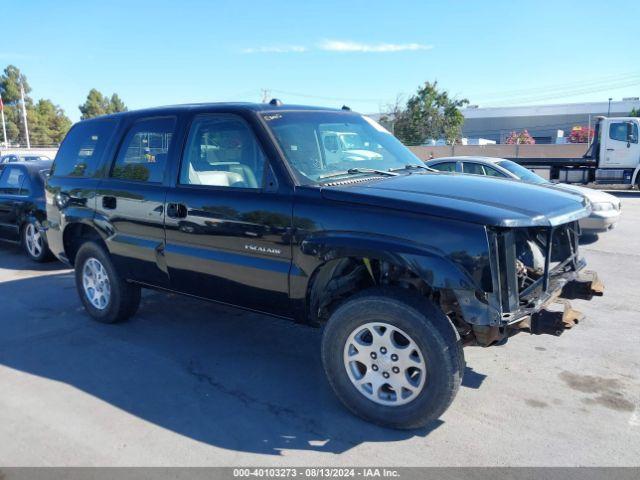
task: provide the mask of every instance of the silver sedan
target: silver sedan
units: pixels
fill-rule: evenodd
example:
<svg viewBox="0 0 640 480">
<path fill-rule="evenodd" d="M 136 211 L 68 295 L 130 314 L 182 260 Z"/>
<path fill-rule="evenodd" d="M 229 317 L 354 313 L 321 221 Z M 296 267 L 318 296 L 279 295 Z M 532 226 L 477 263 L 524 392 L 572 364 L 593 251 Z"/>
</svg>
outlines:
<svg viewBox="0 0 640 480">
<path fill-rule="evenodd" d="M 427 166 L 440 171 L 480 175 L 520 180 L 525 182 L 543 185 L 549 185 L 568 191 L 581 194 L 589 200 L 592 205 L 592 214 L 579 222 L 583 234 L 595 234 L 605 232 L 613 228 L 619 219 L 621 212 L 621 201 L 617 197 L 602 191 L 574 185 L 552 183 L 513 161 L 501 158 L 473 156 L 459 156 L 457 157 L 443 157 L 424 162 Z"/>
</svg>

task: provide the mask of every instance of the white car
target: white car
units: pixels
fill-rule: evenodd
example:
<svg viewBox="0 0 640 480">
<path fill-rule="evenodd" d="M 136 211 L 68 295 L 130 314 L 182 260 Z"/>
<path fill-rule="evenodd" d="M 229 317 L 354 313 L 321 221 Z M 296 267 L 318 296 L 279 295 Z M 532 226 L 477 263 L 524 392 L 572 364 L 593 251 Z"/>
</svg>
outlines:
<svg viewBox="0 0 640 480">
<path fill-rule="evenodd" d="M 593 210 L 591 215 L 579 221 L 583 234 L 591 235 L 608 231 L 614 227 L 619 219 L 621 212 L 621 200 L 615 196 L 602 191 L 575 185 L 552 183 L 513 161 L 501 158 L 473 156 L 459 156 L 455 157 L 441 157 L 424 163 L 435 170 L 515 179 L 534 184 L 549 185 L 562 190 L 580 193 L 590 201 Z"/>
</svg>

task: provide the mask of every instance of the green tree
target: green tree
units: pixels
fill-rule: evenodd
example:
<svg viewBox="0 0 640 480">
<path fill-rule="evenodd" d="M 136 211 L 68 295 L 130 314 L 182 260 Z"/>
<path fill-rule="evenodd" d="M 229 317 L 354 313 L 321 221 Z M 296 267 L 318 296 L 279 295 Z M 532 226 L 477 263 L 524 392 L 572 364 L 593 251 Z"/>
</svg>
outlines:
<svg viewBox="0 0 640 480">
<path fill-rule="evenodd" d="M 79 109 L 81 113 L 81 119 L 88 119 L 107 114 L 127 111 L 127 107 L 117 94 L 115 93 L 109 98 L 96 89 L 91 89 L 84 104 L 80 105 Z"/>
<path fill-rule="evenodd" d="M 52 145 L 60 143 L 71 126 L 71 120 L 65 115 L 63 110 L 48 99 L 40 99 L 34 106 L 29 109 L 27 113 L 30 130 L 31 143 L 35 145 Z"/>
<path fill-rule="evenodd" d="M 20 86 L 21 82 L 25 92 L 25 102 L 27 109 L 31 108 L 33 102 L 29 95 L 31 88 L 24 74 L 14 65 L 8 65 L 0 76 L 0 95 L 3 99 L 8 142 L 15 144 L 26 144 L 26 137 L 22 117 L 20 101 L 21 101 Z"/>
<path fill-rule="evenodd" d="M 418 89 L 415 95 L 411 96 L 403 108 L 398 103 L 390 115 L 382 117 L 381 121 L 388 125 L 391 121 L 393 133 L 404 143 L 410 145 L 419 145 L 431 138 L 435 139 L 444 138 L 449 144 L 456 143 L 460 139 L 464 117 L 459 109 L 470 102 L 466 99 L 456 99 L 450 98 L 448 92 L 439 90 L 437 81 L 427 82 Z"/>
<path fill-rule="evenodd" d="M 127 111 L 128 109 L 124 103 L 116 93 L 113 93 L 109 101 L 109 113 L 115 113 Z"/>
<path fill-rule="evenodd" d="M 637 108 L 633 108 L 630 113 L 629 116 L 632 117 L 640 117 L 640 108 L 636 109 Z"/>
<path fill-rule="evenodd" d="M 31 88 L 27 80 L 25 75 L 21 73 L 17 67 L 13 65 L 8 65 L 0 76 L 0 93 L 5 104 L 12 105 L 18 104 L 21 98 L 20 91 L 20 83 L 22 83 L 24 90 L 26 103 L 29 103 L 30 99 L 28 95 L 31 91 Z"/>
</svg>

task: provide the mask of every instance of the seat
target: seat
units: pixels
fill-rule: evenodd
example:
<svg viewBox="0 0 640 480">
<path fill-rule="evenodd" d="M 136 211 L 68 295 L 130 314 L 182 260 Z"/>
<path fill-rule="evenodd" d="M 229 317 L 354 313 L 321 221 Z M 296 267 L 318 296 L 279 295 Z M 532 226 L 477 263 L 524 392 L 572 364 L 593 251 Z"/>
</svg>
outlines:
<svg viewBox="0 0 640 480">
<path fill-rule="evenodd" d="M 232 187 L 236 186 L 244 186 L 244 181 L 241 175 L 236 172 L 232 172 L 219 170 L 199 171 L 195 170 L 192 165 L 189 165 L 189 184 L 199 185 L 218 186 Z"/>
</svg>

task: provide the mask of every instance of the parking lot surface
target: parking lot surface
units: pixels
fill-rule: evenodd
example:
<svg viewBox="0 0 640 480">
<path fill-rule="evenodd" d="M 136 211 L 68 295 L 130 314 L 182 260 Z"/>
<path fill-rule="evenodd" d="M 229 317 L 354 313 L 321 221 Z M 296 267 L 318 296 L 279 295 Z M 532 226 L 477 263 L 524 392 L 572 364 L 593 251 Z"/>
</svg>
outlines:
<svg viewBox="0 0 640 480">
<path fill-rule="evenodd" d="M 588 316 L 581 324 L 559 337 L 518 334 L 502 346 L 465 348 L 467 364 L 463 385 L 452 407 L 429 428 L 406 432 L 387 430 L 366 423 L 350 415 L 332 394 L 322 371 L 319 348 L 321 331 L 275 319 L 174 295 L 147 291 L 140 312 L 126 324 L 103 325 L 92 322 L 83 311 L 75 290 L 72 272 L 58 263 L 39 265 L 29 262 L 14 245 L 0 244 L 0 466 L 60 465 L 105 466 L 313 465 L 458 466 L 638 466 L 640 462 L 640 194 L 622 191 L 623 216 L 617 229 L 581 246 L 590 268 L 598 271 L 606 285 L 605 296 L 589 302 L 574 301 L 573 306 Z"/>
</svg>

